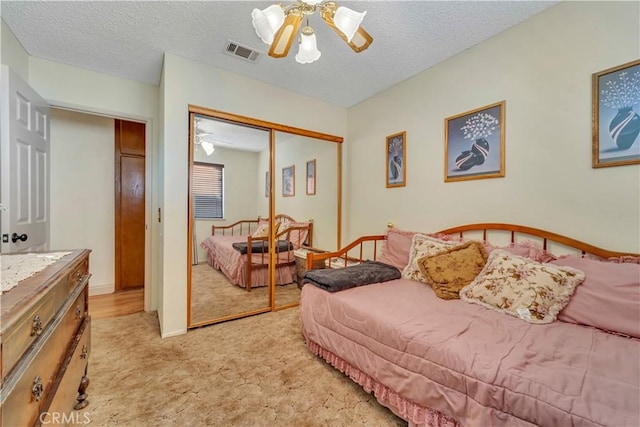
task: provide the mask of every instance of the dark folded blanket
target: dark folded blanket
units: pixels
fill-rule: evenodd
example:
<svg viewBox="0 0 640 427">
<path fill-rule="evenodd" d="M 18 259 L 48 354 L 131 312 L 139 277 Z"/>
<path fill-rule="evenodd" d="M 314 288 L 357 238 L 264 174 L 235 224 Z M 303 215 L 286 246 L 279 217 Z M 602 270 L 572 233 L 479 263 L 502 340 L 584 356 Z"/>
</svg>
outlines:
<svg viewBox="0 0 640 427">
<path fill-rule="evenodd" d="M 251 253 L 268 253 L 268 242 L 265 240 L 261 240 L 253 242 L 252 243 Z M 283 252 L 294 249 L 294 245 L 289 242 L 284 240 L 278 240 L 276 244 L 276 252 Z M 240 252 L 243 255 L 247 254 L 248 250 L 248 242 L 238 242 L 232 244 L 233 248 Z"/>
<path fill-rule="evenodd" d="M 307 271 L 303 276 L 303 283 L 309 283 L 327 291 L 332 292 L 340 291 L 354 287 L 393 280 L 401 277 L 400 271 L 396 268 L 387 264 L 376 261 L 364 261 L 363 263 L 342 268 L 330 269 L 316 269 Z"/>
</svg>

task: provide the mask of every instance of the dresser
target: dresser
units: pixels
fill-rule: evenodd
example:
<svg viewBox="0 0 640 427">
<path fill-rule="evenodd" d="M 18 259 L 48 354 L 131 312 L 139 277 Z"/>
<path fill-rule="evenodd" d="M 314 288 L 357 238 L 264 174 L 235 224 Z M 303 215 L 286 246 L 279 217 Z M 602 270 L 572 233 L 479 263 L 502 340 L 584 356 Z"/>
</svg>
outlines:
<svg viewBox="0 0 640 427">
<path fill-rule="evenodd" d="M 4 276 L 29 262 L 36 273 L 23 280 L 16 281 L 17 285 L 0 295 L 0 376 L 2 380 L 2 388 L 0 392 L 0 424 L 5 427 L 73 423 L 79 416 L 72 410 L 84 408 L 88 403 L 86 389 L 89 383 L 87 376 L 87 367 L 90 350 L 90 319 L 88 309 L 89 250 L 76 250 L 66 254 L 57 252 L 33 254 L 3 254 L 0 259 Z M 38 272 L 37 259 L 33 257 L 49 258 L 50 265 L 42 267 Z M 15 265 L 12 270 L 6 265 Z"/>
</svg>

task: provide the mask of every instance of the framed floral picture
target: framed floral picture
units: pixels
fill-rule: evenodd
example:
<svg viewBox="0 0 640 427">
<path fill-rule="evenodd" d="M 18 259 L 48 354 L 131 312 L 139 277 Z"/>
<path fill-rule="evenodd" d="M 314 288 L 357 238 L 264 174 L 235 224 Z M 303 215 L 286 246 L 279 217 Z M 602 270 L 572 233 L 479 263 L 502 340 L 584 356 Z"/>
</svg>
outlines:
<svg viewBox="0 0 640 427">
<path fill-rule="evenodd" d="M 401 132 L 386 137 L 386 188 L 403 187 L 406 185 L 406 132 Z"/>
<path fill-rule="evenodd" d="M 314 159 L 306 162 L 306 195 L 316 195 L 316 160 Z"/>
<path fill-rule="evenodd" d="M 282 168 L 282 193 L 283 197 L 288 197 L 295 196 L 295 164 L 287 167 Z"/>
<path fill-rule="evenodd" d="M 502 177 L 505 177 L 505 100 L 450 117 L 445 119 L 445 182 Z"/>
<path fill-rule="evenodd" d="M 269 171 L 266 171 L 265 174 L 265 197 L 269 197 L 270 193 L 270 178 Z"/>
<path fill-rule="evenodd" d="M 592 74 L 592 167 L 596 168 L 634 164 L 640 164 L 640 69 L 640 59 L 631 62 Z"/>
</svg>

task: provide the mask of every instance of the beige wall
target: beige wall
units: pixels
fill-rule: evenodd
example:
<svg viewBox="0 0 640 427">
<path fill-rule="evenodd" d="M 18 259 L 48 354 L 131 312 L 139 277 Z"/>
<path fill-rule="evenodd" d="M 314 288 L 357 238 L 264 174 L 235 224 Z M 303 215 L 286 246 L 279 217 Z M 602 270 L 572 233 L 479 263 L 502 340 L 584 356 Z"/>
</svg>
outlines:
<svg viewBox="0 0 640 427">
<path fill-rule="evenodd" d="M 510 222 L 547 229 L 607 248 L 640 252 L 640 165 L 591 169 L 591 74 L 638 58 L 640 51 L 639 2 L 564 2 L 349 109 L 346 148 L 348 240 L 363 234 L 378 234 L 390 220 L 400 228 L 430 231 L 472 222 Z M 506 178 L 444 183 L 444 118 L 506 99 Z M 385 189 L 385 136 L 404 130 L 407 132 L 407 187 Z"/>
<path fill-rule="evenodd" d="M 62 110 L 52 109 L 51 118 L 51 226 L 50 247 L 71 249 L 88 248 L 92 250 L 90 257 L 91 271 L 92 275 L 89 286 L 90 294 L 114 292 L 114 224 L 115 220 L 114 191 L 114 119 Z"/>
<path fill-rule="evenodd" d="M 346 133 L 346 110 L 296 93 L 174 55 L 165 54 L 164 64 L 163 107 L 162 119 L 164 123 L 162 131 L 164 161 L 160 166 L 164 173 L 162 184 L 164 191 L 164 222 L 168 225 L 163 227 L 162 294 L 160 323 L 163 337 L 184 333 L 186 329 L 187 288 L 186 284 L 187 268 L 187 189 L 188 161 L 186 140 L 188 136 L 188 105 L 192 104 L 259 119 L 341 136 Z"/>
<path fill-rule="evenodd" d="M 278 132 L 276 136 L 275 191 L 275 200 L 276 212 L 286 214 L 299 221 L 314 220 L 314 227 L 313 246 L 327 250 L 336 250 L 337 216 L 337 148 L 338 144 L 311 138 L 291 135 Z M 282 168 L 295 165 L 295 197 L 282 197 Z M 306 195 L 306 161 L 316 159 L 316 195 Z"/>
<path fill-rule="evenodd" d="M 16 38 L 4 21 L 0 20 L 0 59 L 1 63 L 7 65 L 15 72 L 26 82 L 28 82 L 29 66 L 29 56 L 20 43 Z"/>
<path fill-rule="evenodd" d="M 39 58 L 29 56 L 29 85 L 53 106 L 114 118 L 122 118 L 146 123 L 146 218 L 147 229 L 146 234 L 145 309 L 150 310 L 158 309 L 160 279 L 161 275 L 159 259 L 160 255 L 160 225 L 157 220 L 157 210 L 160 205 L 161 188 L 159 177 L 162 171 L 158 166 L 158 87 Z M 58 223 L 52 221 L 51 228 L 60 227 L 64 229 L 71 225 L 61 216 Z M 51 175 L 52 184 L 57 178 L 56 174 Z"/>
</svg>

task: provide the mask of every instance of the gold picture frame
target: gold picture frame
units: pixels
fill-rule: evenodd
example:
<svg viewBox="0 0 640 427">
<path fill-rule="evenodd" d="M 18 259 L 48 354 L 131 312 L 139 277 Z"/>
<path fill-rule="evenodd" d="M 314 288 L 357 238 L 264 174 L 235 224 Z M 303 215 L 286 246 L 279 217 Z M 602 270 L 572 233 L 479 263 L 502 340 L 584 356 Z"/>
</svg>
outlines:
<svg viewBox="0 0 640 427">
<path fill-rule="evenodd" d="M 448 182 L 505 177 L 505 120 L 506 100 L 498 102 L 471 110 L 445 119 L 445 145 L 444 168 L 444 181 Z"/>
<path fill-rule="evenodd" d="M 290 166 L 282 168 L 282 193 L 283 197 L 291 197 L 295 196 L 295 165 Z"/>
<path fill-rule="evenodd" d="M 386 137 L 386 188 L 402 187 L 406 186 L 406 132 L 404 131 Z"/>
<path fill-rule="evenodd" d="M 636 164 L 640 164 L 640 119 L 638 103 L 640 95 L 640 60 L 636 60 L 592 74 L 592 168 L 598 168 Z"/>
<path fill-rule="evenodd" d="M 306 195 L 316 195 L 316 159 L 306 161 Z"/>
</svg>

